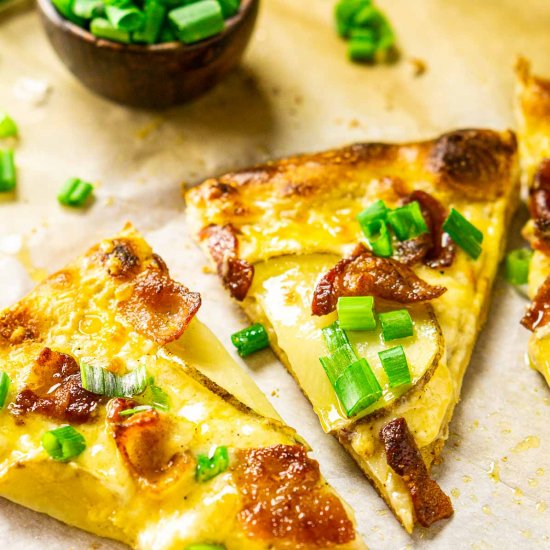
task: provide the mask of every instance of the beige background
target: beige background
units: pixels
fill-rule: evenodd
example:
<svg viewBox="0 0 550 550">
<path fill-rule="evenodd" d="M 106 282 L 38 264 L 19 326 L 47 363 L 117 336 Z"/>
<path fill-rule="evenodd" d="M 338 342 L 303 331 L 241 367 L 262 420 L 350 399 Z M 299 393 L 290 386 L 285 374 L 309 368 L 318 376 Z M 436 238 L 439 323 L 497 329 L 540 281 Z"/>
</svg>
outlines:
<svg viewBox="0 0 550 550">
<path fill-rule="evenodd" d="M 379 0 L 395 25 L 404 56 L 397 66 L 361 67 L 346 62 L 345 47 L 332 30 L 331 12 L 334 0 L 264 0 L 257 32 L 243 64 L 225 83 L 197 102 L 162 114 L 132 111 L 97 98 L 81 87 L 55 58 L 31 10 L 0 17 L 0 105 L 19 121 L 22 137 L 17 149 L 19 180 L 17 201 L 0 201 L 0 306 L 11 303 L 32 287 L 32 279 L 57 268 L 99 238 L 119 229 L 125 220 L 132 220 L 164 257 L 175 276 L 204 295 L 201 316 L 228 346 L 230 332 L 244 325 L 243 318 L 220 289 L 215 278 L 202 272 L 203 258 L 186 235 L 180 189 L 214 173 L 290 153 L 320 149 L 352 141 L 372 139 L 415 139 L 462 126 L 512 127 L 513 63 L 520 52 L 533 60 L 537 69 L 550 75 L 550 2 L 544 0 Z M 267 350 L 244 364 L 284 417 L 312 443 L 327 477 L 354 507 L 361 531 L 371 548 L 549 548 L 550 542 L 550 392 L 538 375 L 523 365 L 527 334 L 517 323 L 525 303 L 515 291 L 499 280 L 489 323 L 475 352 L 438 475 L 439 482 L 452 496 L 456 510 L 454 520 L 408 537 L 335 441 L 322 433 L 311 410 L 290 378 Z M 22 549 L 117 548 L 115 543 L 102 541 L 0 499 L 0 548 Z M 62 182 L 74 175 L 97 182 L 96 202 L 84 213 L 60 209 L 54 197 Z M 424 60 L 428 71 L 415 79 L 410 57 Z"/>
</svg>

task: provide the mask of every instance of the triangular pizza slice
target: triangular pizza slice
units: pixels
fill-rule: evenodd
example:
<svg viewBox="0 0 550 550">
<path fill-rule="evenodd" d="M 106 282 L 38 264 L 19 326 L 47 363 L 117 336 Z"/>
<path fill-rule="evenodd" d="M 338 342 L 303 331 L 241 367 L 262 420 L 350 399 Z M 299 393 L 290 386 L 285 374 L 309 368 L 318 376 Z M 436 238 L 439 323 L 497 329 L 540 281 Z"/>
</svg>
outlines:
<svg viewBox="0 0 550 550">
<path fill-rule="evenodd" d="M 529 359 L 532 367 L 540 372 L 550 385 L 550 294 L 550 81 L 532 75 L 529 63 L 522 58 L 517 65 L 518 80 L 517 101 L 517 111 L 519 123 L 519 138 L 522 167 L 529 190 L 529 208 L 532 219 L 526 225 L 523 232 L 533 249 L 528 278 L 529 292 L 532 302 L 522 321 L 523 325 L 533 332 L 529 345 Z"/>
<path fill-rule="evenodd" d="M 271 345 L 311 402 L 326 432 L 333 433 L 347 449 L 409 532 L 417 522 L 425 526 L 452 514 L 451 502 L 429 475 L 430 466 L 439 459 L 473 347 L 486 316 L 490 292 L 504 244 L 505 231 L 516 203 L 518 189 L 516 143 L 513 133 L 463 129 L 430 141 L 402 144 L 358 144 L 328 152 L 293 157 L 209 180 L 187 193 L 187 215 L 192 231 L 215 265 L 224 284 L 254 322 L 262 323 L 269 333 Z"/>
<path fill-rule="evenodd" d="M 146 550 L 241 549 L 346 549 L 365 548 L 355 531 L 349 510 L 322 477 L 317 463 L 308 456 L 308 447 L 292 429 L 284 425 L 245 372 L 235 363 L 211 333 L 194 317 L 201 303 L 200 295 L 171 279 L 167 267 L 130 225 L 119 234 L 91 248 L 85 255 L 46 279 L 18 303 L 0 313 L 0 495 L 77 527 Z"/>
</svg>

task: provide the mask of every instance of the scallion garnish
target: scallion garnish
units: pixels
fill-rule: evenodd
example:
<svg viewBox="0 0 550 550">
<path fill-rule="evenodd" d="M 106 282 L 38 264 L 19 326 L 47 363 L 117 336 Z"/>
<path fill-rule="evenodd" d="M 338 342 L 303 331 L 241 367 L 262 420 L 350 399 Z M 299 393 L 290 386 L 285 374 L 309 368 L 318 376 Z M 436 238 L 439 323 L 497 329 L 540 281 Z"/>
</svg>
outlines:
<svg viewBox="0 0 550 550">
<path fill-rule="evenodd" d="M 383 200 L 379 200 L 374 203 L 359 213 L 356 218 L 366 236 L 370 233 L 369 225 L 373 222 L 381 220 L 386 222 L 388 210 Z"/>
<path fill-rule="evenodd" d="M 534 253 L 530 250 L 523 248 L 511 251 L 506 258 L 506 278 L 512 285 L 520 285 L 527 284 L 528 280 L 531 259 L 533 254 Z"/>
<path fill-rule="evenodd" d="M 42 445 L 52 459 L 63 462 L 74 458 L 81 454 L 86 448 L 86 443 L 84 437 L 76 430 L 72 426 L 68 425 L 46 432 L 42 437 Z"/>
<path fill-rule="evenodd" d="M 367 241 L 375 255 L 381 257 L 391 257 L 393 253 L 393 248 L 391 235 L 388 229 L 388 226 L 386 222 L 381 220 L 377 220 L 370 223 L 368 227 L 368 236 L 366 233 Z"/>
<path fill-rule="evenodd" d="M 211 456 L 203 455 L 197 455 L 197 462 L 195 474 L 197 481 L 201 482 L 205 482 L 215 477 L 226 470 L 229 465 L 229 456 L 227 447 L 221 446 L 216 448 Z"/>
<path fill-rule="evenodd" d="M 151 406 L 164 412 L 168 411 L 170 407 L 170 403 L 169 398 L 165 391 L 151 382 L 149 382 L 145 390 L 142 394 L 135 396 L 135 400 L 145 406 Z"/>
<path fill-rule="evenodd" d="M 203 0 L 180 7 L 170 11 L 168 17 L 176 33 L 181 41 L 187 44 L 195 43 L 220 33 L 224 27 L 224 20 L 222 10 L 220 4 L 215 0 Z"/>
<path fill-rule="evenodd" d="M 78 178 L 71 178 L 63 185 L 58 194 L 58 200 L 63 206 L 78 207 L 82 207 L 93 192 L 93 185 Z"/>
<path fill-rule="evenodd" d="M 194 544 L 186 546 L 184 550 L 226 550 L 225 546 L 220 544 L 206 543 L 197 543 L 199 544 Z"/>
<path fill-rule="evenodd" d="M 0 150 L 0 192 L 10 192 L 14 190 L 16 185 L 16 172 L 14 158 L 14 154 L 12 149 L 8 149 L 4 150 Z"/>
<path fill-rule="evenodd" d="M 379 314 L 379 318 L 382 329 L 383 336 L 385 341 L 408 337 L 412 336 L 414 331 L 413 324 L 409 311 L 405 308 L 400 310 L 392 311 Z"/>
<path fill-rule="evenodd" d="M 483 241 L 483 233 L 478 229 L 461 214 L 456 209 L 452 208 L 450 213 L 443 225 L 443 230 L 448 233 L 452 240 L 466 252 L 471 258 L 476 259 L 480 256 L 482 249 L 481 245 Z"/>
<path fill-rule="evenodd" d="M 328 349 L 331 353 L 335 351 L 342 346 L 349 345 L 349 341 L 347 336 L 341 327 L 339 322 L 335 320 L 335 322 L 328 326 L 322 329 L 322 334 Z"/>
<path fill-rule="evenodd" d="M 381 388 L 373 372 L 365 358 L 362 358 L 348 366 L 335 383 L 334 388 L 338 398 L 344 409 L 348 417 L 352 417 L 378 400 L 382 394 Z"/>
<path fill-rule="evenodd" d="M 80 368 L 82 384 L 83 388 L 93 393 L 110 397 L 133 397 L 143 393 L 146 388 L 148 380 L 145 367 L 141 365 L 137 367 L 132 371 L 124 375 L 117 375 L 103 368 L 81 363 Z"/>
<path fill-rule="evenodd" d="M 0 370 L 0 409 L 2 409 L 6 402 L 9 389 L 11 381 L 8 375 L 4 372 Z"/>
<path fill-rule="evenodd" d="M 0 138 L 14 137 L 18 135 L 18 129 L 16 124 L 12 118 L 8 114 L 4 112 L 0 112 Z"/>
<path fill-rule="evenodd" d="M 137 413 L 154 410 L 152 409 L 154 408 L 150 405 L 140 405 L 133 408 L 122 410 L 124 411 L 118 412 L 119 416 L 131 416 Z"/>
<path fill-rule="evenodd" d="M 337 304 L 337 310 L 340 327 L 345 330 L 366 331 L 374 330 L 376 327 L 376 320 L 374 312 L 374 298 L 371 296 L 365 296 L 363 297 L 339 297 Z"/>
<path fill-rule="evenodd" d="M 406 356 L 402 346 L 398 346 L 379 352 L 378 354 L 385 372 L 388 377 L 391 388 L 411 383 L 411 376 Z"/>
<path fill-rule="evenodd" d="M 320 357 L 320 362 L 332 385 L 334 386 L 337 380 L 349 365 L 356 361 L 358 359 L 353 349 L 349 343 L 347 343 L 334 350 L 328 356 Z"/>
<path fill-rule="evenodd" d="M 263 349 L 269 346 L 269 339 L 267 331 L 262 324 L 256 323 L 246 328 L 231 335 L 232 344 L 236 347 L 238 352 L 241 357 L 245 357 L 255 352 Z"/>
<path fill-rule="evenodd" d="M 419 203 L 415 201 L 403 206 L 395 209 L 388 213 L 388 222 L 391 226 L 399 240 L 404 241 L 418 236 L 429 231 L 422 213 Z"/>
</svg>

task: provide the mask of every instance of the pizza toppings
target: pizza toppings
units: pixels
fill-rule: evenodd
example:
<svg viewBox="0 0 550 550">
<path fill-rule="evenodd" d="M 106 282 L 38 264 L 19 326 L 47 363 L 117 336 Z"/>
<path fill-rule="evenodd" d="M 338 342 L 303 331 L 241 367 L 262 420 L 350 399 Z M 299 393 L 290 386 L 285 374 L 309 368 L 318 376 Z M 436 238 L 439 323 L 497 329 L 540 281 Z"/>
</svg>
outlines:
<svg viewBox="0 0 550 550">
<path fill-rule="evenodd" d="M 531 215 L 534 221 L 537 232 L 537 236 L 545 240 L 550 240 L 550 159 L 544 159 L 541 163 L 534 177 L 533 183 L 529 195 L 529 206 Z"/>
<path fill-rule="evenodd" d="M 199 239 L 202 241 L 207 240 L 208 248 L 213 259 L 217 266 L 218 274 L 222 280 L 224 285 L 230 292 L 234 298 L 240 301 L 244 300 L 252 283 L 254 272 L 254 267 L 246 261 L 239 259 L 238 254 L 238 241 L 235 228 L 230 224 L 222 226 L 212 224 L 202 229 L 199 234 Z"/>
<path fill-rule="evenodd" d="M 261 350 L 269 346 L 269 336 L 264 326 L 260 323 L 256 323 L 248 327 L 231 335 L 231 342 L 236 348 L 240 356 L 244 357 Z"/>
<path fill-rule="evenodd" d="M 126 300 L 119 303 L 119 310 L 137 331 L 152 339 L 157 343 L 163 345 L 178 339 L 183 333 L 201 305 L 200 294 L 190 291 L 184 286 L 172 280 L 165 270 L 151 268 L 145 270 L 136 277 L 130 297 Z"/>
<path fill-rule="evenodd" d="M 57 352 L 45 347 L 34 364 L 26 386 L 17 396 L 15 402 L 10 405 L 11 412 L 15 415 L 23 415 L 33 411 L 54 419 L 77 424 L 87 422 L 93 419 L 101 397 L 89 392 L 82 387 L 80 370 L 78 365 L 72 356 Z"/>
<path fill-rule="evenodd" d="M 312 304 L 312 314 L 317 315 L 325 315 L 335 310 L 340 296 L 364 296 L 369 295 L 401 303 L 413 303 L 431 300 L 441 296 L 447 289 L 439 286 L 433 286 L 422 280 L 407 266 L 393 259 L 376 257 L 361 244 L 356 247 L 352 256 L 342 260 L 332 269 L 321 278 L 315 289 Z"/>
<path fill-rule="evenodd" d="M 454 512 L 450 498 L 442 491 L 437 482 L 431 479 L 427 468 L 420 452 L 404 418 L 396 418 L 384 426 L 380 432 L 380 439 L 384 446 L 388 465 L 405 481 L 410 493 L 417 520 L 423 527 L 428 527 L 437 521 L 451 517 Z"/>
<path fill-rule="evenodd" d="M 13 309 L 8 309 L 0 314 L 0 344 L 4 341 L 9 344 L 16 345 L 29 340 L 38 340 L 40 336 L 39 322 L 35 315 L 31 313 L 29 309 L 22 307 L 16 307 Z"/>
<path fill-rule="evenodd" d="M 139 272 L 141 261 L 133 243 L 128 239 L 116 239 L 102 243 L 102 262 L 106 267 L 109 275 L 115 278 L 125 280 L 134 276 Z"/>
<path fill-rule="evenodd" d="M 550 277 L 549 275 L 538 290 L 536 295 L 520 323 L 529 330 L 534 331 L 538 328 L 546 325 L 550 320 Z"/>
<path fill-rule="evenodd" d="M 53 460 L 65 462 L 77 457 L 86 449 L 86 442 L 83 436 L 75 429 L 71 425 L 67 425 L 47 432 L 43 434 L 41 442 L 43 447 Z"/>
<path fill-rule="evenodd" d="M 243 507 L 238 516 L 248 536 L 271 540 L 283 540 L 296 545 L 309 545 L 324 548 L 338 544 L 345 544 L 355 539 L 354 528 L 340 500 L 322 484 L 318 463 L 308 457 L 306 449 L 299 445 L 277 445 L 271 447 L 243 450 L 237 453 L 238 462 L 235 471 L 236 484 L 243 498 Z"/>
</svg>

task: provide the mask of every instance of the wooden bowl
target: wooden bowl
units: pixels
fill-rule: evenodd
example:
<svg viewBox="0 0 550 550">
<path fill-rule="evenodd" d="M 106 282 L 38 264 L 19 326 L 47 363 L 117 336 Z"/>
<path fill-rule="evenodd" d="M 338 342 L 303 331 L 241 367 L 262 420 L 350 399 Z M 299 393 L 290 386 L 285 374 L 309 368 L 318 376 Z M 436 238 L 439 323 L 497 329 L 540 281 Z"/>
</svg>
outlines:
<svg viewBox="0 0 550 550">
<path fill-rule="evenodd" d="M 62 17 L 49 0 L 38 0 L 39 13 L 51 44 L 63 62 L 82 83 L 95 92 L 116 102 L 130 106 L 146 108 L 164 108 L 183 103 L 203 93 L 214 86 L 239 62 L 252 34 L 259 8 L 259 0 L 242 0 L 239 13 L 226 21 L 225 29 L 218 36 L 187 46 L 179 41 L 149 46 L 121 44 L 97 38 L 89 32 Z"/>
</svg>

